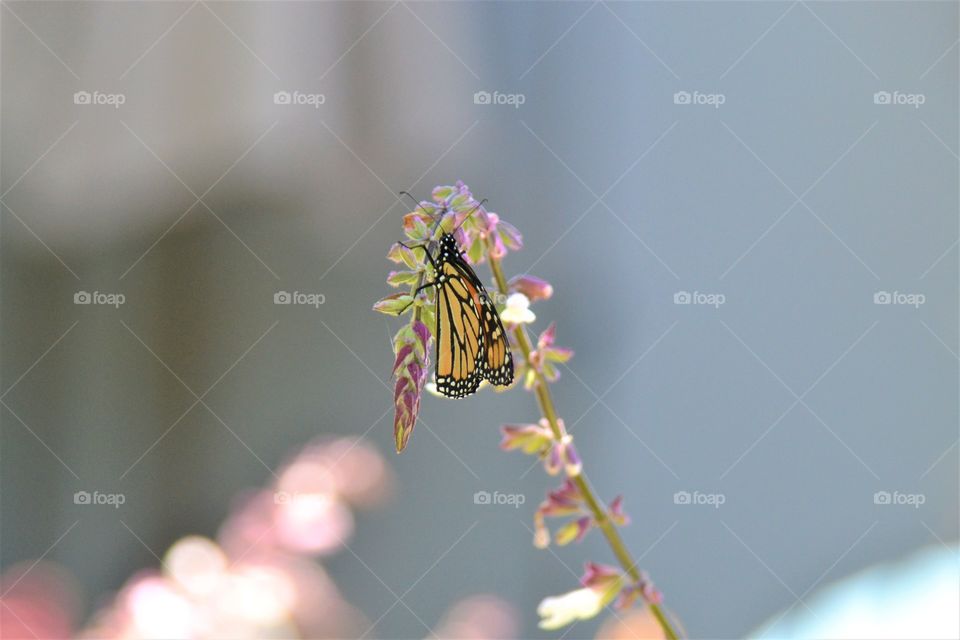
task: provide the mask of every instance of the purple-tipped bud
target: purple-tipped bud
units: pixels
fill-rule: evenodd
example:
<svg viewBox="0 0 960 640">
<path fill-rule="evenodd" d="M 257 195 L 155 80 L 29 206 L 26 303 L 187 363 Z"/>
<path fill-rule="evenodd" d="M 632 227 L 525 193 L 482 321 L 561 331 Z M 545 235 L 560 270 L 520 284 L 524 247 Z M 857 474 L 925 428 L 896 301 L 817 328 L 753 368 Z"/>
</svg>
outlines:
<svg viewBox="0 0 960 640">
<path fill-rule="evenodd" d="M 604 565 L 588 561 L 585 565 L 585 570 L 581 580 L 581 584 L 586 587 L 592 588 L 599 587 L 605 587 L 616 581 L 621 580 L 623 576 L 619 569 L 608 565 Z"/>
<path fill-rule="evenodd" d="M 408 343 L 403 345 L 397 353 L 392 373 L 396 375 L 399 369 L 406 363 L 407 359 L 414 350 L 414 346 Z"/>
<path fill-rule="evenodd" d="M 554 344 L 556 331 L 556 322 L 551 322 L 551 324 L 539 335 L 537 344 L 538 350 L 541 350 L 550 347 Z"/>
<path fill-rule="evenodd" d="M 563 437 L 567 441 L 558 445 L 563 447 L 563 455 L 564 467 L 566 474 L 570 477 L 578 476 L 581 472 L 582 468 L 582 462 L 572 440 L 572 436 L 568 435 Z"/>
<path fill-rule="evenodd" d="M 546 472 L 550 475 L 554 476 L 559 474 L 563 468 L 563 459 L 560 444 L 555 442 L 550 448 L 547 454 L 544 458 L 544 467 Z"/>
<path fill-rule="evenodd" d="M 663 599 L 662 594 L 653 584 L 645 572 L 641 572 L 639 581 L 627 585 L 623 588 L 614 607 L 621 610 L 630 608 L 638 598 L 649 604 L 661 604 Z"/>
<path fill-rule="evenodd" d="M 398 453 L 406 447 L 417 420 L 421 397 L 426 381 L 429 368 L 429 343 L 432 337 L 430 332 L 424 323 L 415 320 L 412 325 L 401 328 L 394 340 L 396 355 L 393 371 L 395 378 L 394 396 L 395 408 L 394 426 L 395 444 Z"/>
<path fill-rule="evenodd" d="M 415 321 L 412 326 L 415 335 L 419 341 L 421 347 L 425 349 L 432 337 L 432 334 L 429 328 L 423 323 L 419 321 Z"/>
<path fill-rule="evenodd" d="M 552 491 L 548 492 L 548 498 L 552 499 L 579 502 L 583 499 L 578 487 L 568 478 L 564 482 L 561 487 Z"/>
<path fill-rule="evenodd" d="M 623 496 L 618 496 L 609 504 L 609 511 L 611 519 L 617 526 L 624 526 L 630 523 L 630 519 L 623 509 Z"/>
<path fill-rule="evenodd" d="M 403 219 L 403 227 L 405 235 L 411 239 L 420 242 L 424 242 L 428 240 L 430 236 L 430 228 L 434 222 L 431 216 L 436 206 L 431 203 L 421 202 L 415 211 L 405 215 Z"/>
<path fill-rule="evenodd" d="M 541 513 L 545 516 L 555 517 L 578 514 L 582 511 L 583 499 L 579 490 L 568 478 L 560 488 L 552 491 L 548 492 L 546 500 L 542 502 L 538 510 Z"/>
<path fill-rule="evenodd" d="M 395 243 L 388 252 L 387 258 L 396 263 L 404 263 L 408 268 L 415 269 L 420 267 L 420 263 L 415 254 L 414 251 L 399 243 Z"/>
<path fill-rule="evenodd" d="M 501 429 L 503 437 L 499 446 L 505 450 L 519 449 L 527 454 L 541 454 L 551 445 L 552 435 L 549 430 L 540 425 L 504 425 Z"/>
<path fill-rule="evenodd" d="M 510 280 L 509 285 L 510 291 L 522 293 L 532 302 L 549 299 L 553 294 L 553 287 L 545 280 L 529 275 L 519 275 Z"/>
</svg>

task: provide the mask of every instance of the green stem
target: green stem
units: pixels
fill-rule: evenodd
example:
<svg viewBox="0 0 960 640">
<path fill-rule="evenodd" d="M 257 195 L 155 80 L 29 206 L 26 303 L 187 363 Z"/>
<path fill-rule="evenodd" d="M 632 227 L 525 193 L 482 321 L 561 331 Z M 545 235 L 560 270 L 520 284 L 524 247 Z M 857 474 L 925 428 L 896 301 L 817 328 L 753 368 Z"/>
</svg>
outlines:
<svg viewBox="0 0 960 640">
<path fill-rule="evenodd" d="M 641 576 L 637 566 L 614 524 L 610 519 L 606 510 L 597 498 L 583 470 L 578 475 L 571 477 L 584 499 L 597 525 L 602 532 L 619 563 L 634 581 L 639 581 Z M 517 325 L 513 331 L 513 335 L 527 365 L 535 373 L 536 381 L 534 388 L 541 411 L 548 422 L 555 439 L 559 440 L 567 434 L 559 421 L 547 381 L 543 375 L 532 363 L 532 348 L 530 340 L 522 325 Z M 665 637 L 669 640 L 676 640 L 678 636 L 660 606 L 653 603 L 647 603 L 662 629 Z M 508 295 L 508 284 L 503 272 L 499 259 L 491 257 L 488 250 L 488 257 L 491 269 L 499 291 L 504 296 Z"/>
</svg>

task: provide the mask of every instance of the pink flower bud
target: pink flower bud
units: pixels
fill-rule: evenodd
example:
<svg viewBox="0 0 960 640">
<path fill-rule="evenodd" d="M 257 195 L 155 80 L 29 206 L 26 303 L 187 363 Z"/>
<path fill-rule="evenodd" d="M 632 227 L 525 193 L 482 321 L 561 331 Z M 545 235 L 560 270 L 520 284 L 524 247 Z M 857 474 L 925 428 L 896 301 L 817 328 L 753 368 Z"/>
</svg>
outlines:
<svg viewBox="0 0 960 640">
<path fill-rule="evenodd" d="M 614 607 L 621 610 L 631 607 L 636 600 L 640 598 L 648 604 L 661 604 L 663 599 L 661 593 L 655 587 L 645 572 L 641 572 L 640 580 L 634 583 L 626 585 L 622 590 Z"/>
<path fill-rule="evenodd" d="M 558 475 L 563 468 L 563 459 L 560 444 L 555 442 L 550 448 L 548 453 L 544 458 L 544 467 L 546 472 L 550 475 Z"/>
<path fill-rule="evenodd" d="M 553 287 L 546 281 L 531 275 L 519 275 L 510 280 L 509 285 L 510 291 L 523 293 L 531 302 L 541 300 L 549 299 L 553 294 Z"/>
<path fill-rule="evenodd" d="M 404 344 L 397 353 L 393 370 L 393 374 L 396 374 L 398 369 L 402 367 L 411 353 L 413 352 L 414 348 L 412 344 Z"/>
<path fill-rule="evenodd" d="M 395 339 L 396 356 L 393 372 L 395 378 L 394 393 L 395 412 L 394 423 L 395 446 L 398 453 L 404 449 L 411 435 L 417 420 L 421 398 L 429 368 L 429 345 L 431 334 L 428 328 L 422 322 L 416 321 L 411 326 L 405 327 L 399 331 Z"/>
<path fill-rule="evenodd" d="M 538 512 L 544 515 L 553 517 L 578 514 L 582 511 L 583 498 L 578 488 L 568 478 L 560 488 L 549 492 L 545 501 L 541 503 Z"/>
<path fill-rule="evenodd" d="M 619 526 L 624 526 L 629 523 L 630 520 L 628 515 L 623 511 L 623 496 L 618 496 L 610 503 L 609 510 L 612 521 Z"/>
<path fill-rule="evenodd" d="M 423 323 L 419 321 L 415 321 L 413 324 L 413 331 L 420 342 L 421 346 L 426 347 L 427 344 L 432 337 L 432 334 L 429 328 Z"/>
<path fill-rule="evenodd" d="M 570 440 L 563 445 L 564 470 L 569 477 L 574 477 L 579 475 L 582 469 L 582 462 L 572 441 L 572 437 L 568 435 L 564 437 Z"/>
<path fill-rule="evenodd" d="M 581 578 L 581 584 L 586 587 L 594 588 L 599 586 L 604 587 L 614 582 L 622 579 L 622 573 L 618 568 L 591 562 L 585 563 L 585 570 L 584 574 Z"/>
<path fill-rule="evenodd" d="M 537 345 L 539 350 L 542 350 L 552 346 L 555 340 L 556 327 L 556 323 L 552 322 L 539 336 Z"/>
<path fill-rule="evenodd" d="M 491 257 L 495 259 L 501 259 L 506 256 L 507 250 L 501 239 L 499 235 L 493 235 L 493 245 L 489 252 Z"/>
<path fill-rule="evenodd" d="M 552 434 L 540 425 L 504 425 L 501 429 L 503 437 L 499 446 L 505 450 L 519 449 L 528 454 L 541 454 L 550 446 Z"/>
</svg>

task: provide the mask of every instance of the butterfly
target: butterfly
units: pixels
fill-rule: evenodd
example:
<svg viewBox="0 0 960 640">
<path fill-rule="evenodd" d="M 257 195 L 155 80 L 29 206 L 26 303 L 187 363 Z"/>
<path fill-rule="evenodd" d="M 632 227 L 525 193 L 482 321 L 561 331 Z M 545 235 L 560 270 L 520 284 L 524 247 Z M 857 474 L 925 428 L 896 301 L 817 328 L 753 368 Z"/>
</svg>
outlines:
<svg viewBox="0 0 960 640">
<path fill-rule="evenodd" d="M 462 398 L 474 393 L 484 379 L 499 387 L 513 383 L 514 371 L 512 356 L 503 323 L 493 303 L 480 280 L 464 256 L 453 234 L 444 232 L 440 237 L 436 256 L 432 255 L 425 244 L 409 248 L 423 248 L 434 272 L 434 280 L 419 287 L 416 292 L 435 286 L 436 350 L 436 364 L 435 377 L 437 390 L 446 397 Z"/>
</svg>

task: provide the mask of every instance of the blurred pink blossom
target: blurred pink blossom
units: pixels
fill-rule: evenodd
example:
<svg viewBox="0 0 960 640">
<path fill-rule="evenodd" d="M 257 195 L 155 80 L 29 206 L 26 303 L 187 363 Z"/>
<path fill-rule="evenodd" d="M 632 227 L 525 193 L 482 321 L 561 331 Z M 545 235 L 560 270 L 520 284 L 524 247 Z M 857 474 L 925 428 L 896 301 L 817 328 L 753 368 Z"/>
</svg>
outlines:
<svg viewBox="0 0 960 640">
<path fill-rule="evenodd" d="M 0 638 L 6 639 L 23 638 L 64 638 L 70 636 L 78 614 L 79 604 L 78 590 L 75 581 L 65 569 L 51 562 L 42 561 L 38 562 L 25 562 L 14 565 L 0 576 L 0 592 L 3 596 L 0 605 Z"/>
<path fill-rule="evenodd" d="M 468 597 L 453 605 L 433 632 L 436 637 L 463 640 L 488 640 L 519 637 L 519 615 L 514 605 L 494 595 L 481 594 Z"/>
<path fill-rule="evenodd" d="M 313 557 L 340 549 L 355 527 L 352 506 L 372 506 L 387 498 L 392 481 L 382 457 L 372 448 L 356 439 L 324 439 L 308 445 L 281 467 L 272 485 L 242 494 L 221 528 L 217 540 L 191 534 L 175 542 L 165 554 L 161 570 L 144 571 L 130 578 L 108 605 L 98 612 L 81 635 L 92 638 L 165 638 L 346 637 L 360 633 L 366 622 L 363 616 L 343 598 L 335 584 Z M 68 632 L 48 637 L 67 637 Z"/>
</svg>

